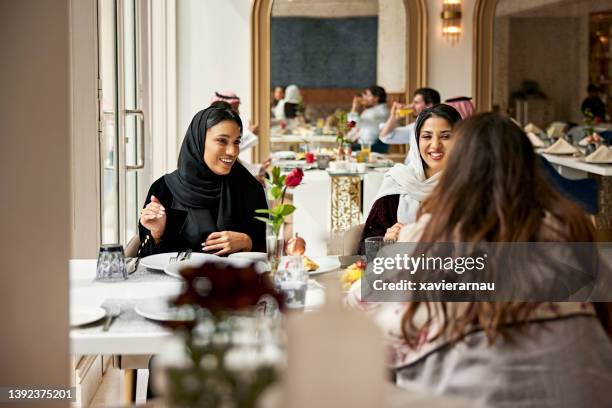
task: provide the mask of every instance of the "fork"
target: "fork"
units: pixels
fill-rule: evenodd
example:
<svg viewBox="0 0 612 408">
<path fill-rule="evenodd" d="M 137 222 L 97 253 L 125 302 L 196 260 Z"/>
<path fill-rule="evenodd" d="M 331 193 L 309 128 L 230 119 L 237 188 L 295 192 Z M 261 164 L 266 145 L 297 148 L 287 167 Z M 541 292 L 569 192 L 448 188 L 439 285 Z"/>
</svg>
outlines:
<svg viewBox="0 0 612 408">
<path fill-rule="evenodd" d="M 102 331 L 108 331 L 111 325 L 115 318 L 121 314 L 121 310 L 120 306 L 117 305 L 113 305 L 108 308 L 108 313 Z"/>
<path fill-rule="evenodd" d="M 169 261 L 171 263 L 177 262 L 177 261 L 181 260 L 181 257 L 183 253 L 183 251 L 179 251 L 176 256 L 170 258 Z"/>
<path fill-rule="evenodd" d="M 180 260 L 182 261 L 190 259 L 191 253 L 192 253 L 192 249 L 187 249 L 183 254 Z"/>
</svg>

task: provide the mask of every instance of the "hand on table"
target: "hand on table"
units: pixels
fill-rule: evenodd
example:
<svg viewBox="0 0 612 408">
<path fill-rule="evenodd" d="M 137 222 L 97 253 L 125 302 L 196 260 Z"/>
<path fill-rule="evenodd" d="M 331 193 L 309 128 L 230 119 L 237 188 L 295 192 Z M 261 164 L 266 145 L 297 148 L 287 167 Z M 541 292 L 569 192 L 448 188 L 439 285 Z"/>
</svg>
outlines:
<svg viewBox="0 0 612 408">
<path fill-rule="evenodd" d="M 398 240 L 400 231 L 404 224 L 398 222 L 398 223 L 394 224 L 392 227 L 388 228 L 384 236 L 384 241 L 387 242 L 395 242 Z"/>
<path fill-rule="evenodd" d="M 151 197 L 151 202 L 146 205 L 141 211 L 140 219 L 140 223 L 151 232 L 152 237 L 157 243 L 165 231 L 167 217 L 165 211 L 165 209 L 157 198 L 153 194 Z"/>
<path fill-rule="evenodd" d="M 222 231 L 220 232 L 214 232 L 209 235 L 207 239 L 202 245 L 203 251 L 208 252 L 215 251 L 217 252 L 211 252 L 215 255 L 223 255 L 241 251 L 249 251 L 252 247 L 252 242 L 249 236 L 243 233 L 231 231 Z"/>
</svg>

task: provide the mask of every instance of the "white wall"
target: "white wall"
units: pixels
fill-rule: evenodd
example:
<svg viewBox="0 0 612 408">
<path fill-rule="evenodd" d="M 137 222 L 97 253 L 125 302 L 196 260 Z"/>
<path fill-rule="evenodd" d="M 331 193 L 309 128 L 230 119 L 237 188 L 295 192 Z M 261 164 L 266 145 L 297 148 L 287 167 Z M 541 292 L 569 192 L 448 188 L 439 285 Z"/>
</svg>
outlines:
<svg viewBox="0 0 612 408">
<path fill-rule="evenodd" d="M 177 68 L 178 84 L 178 134 L 181 141 L 192 118 L 198 111 L 207 107 L 215 91 L 233 90 L 241 97 L 242 103 L 240 108 L 243 120 L 248 118 L 251 107 L 250 82 L 250 30 L 251 0 L 181 0 L 177 2 L 178 55 Z"/>
<path fill-rule="evenodd" d="M 407 25 L 406 18 L 406 12 L 403 0 L 379 0 L 379 11 L 377 65 L 377 83 L 385 88 L 387 92 L 405 92 L 405 83 L 406 45 L 407 41 L 406 36 Z"/>
<path fill-rule="evenodd" d="M 442 0 L 438 1 L 428 1 L 428 86 L 439 91 L 443 100 L 458 96 L 472 96 L 472 58 L 473 42 L 473 15 L 475 0 L 463 0 L 462 17 L 462 33 L 460 39 L 453 45 L 442 37 L 442 23 L 440 17 L 442 9 Z"/>
</svg>

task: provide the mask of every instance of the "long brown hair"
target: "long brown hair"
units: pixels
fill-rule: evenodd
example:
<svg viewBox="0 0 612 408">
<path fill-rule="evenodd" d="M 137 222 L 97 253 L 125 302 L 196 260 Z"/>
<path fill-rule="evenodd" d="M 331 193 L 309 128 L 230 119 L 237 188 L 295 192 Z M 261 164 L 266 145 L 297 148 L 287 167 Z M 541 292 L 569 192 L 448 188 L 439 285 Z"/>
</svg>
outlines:
<svg viewBox="0 0 612 408">
<path fill-rule="evenodd" d="M 472 117 L 460 123 L 454 133 L 456 141 L 444 172 L 434 191 L 422 204 L 419 214 L 432 214 L 421 239 L 422 243 L 447 242 L 529 242 L 537 241 L 592 242 L 594 238 L 594 231 L 587 216 L 578 206 L 560 196 L 548 183 L 540 171 L 539 159 L 524 132 L 509 119 L 494 113 L 484 113 Z M 427 323 L 419 327 L 413 322 L 417 309 L 424 306 L 431 322 L 433 309 L 442 314 L 443 323 L 435 338 L 450 329 L 451 340 L 457 340 L 464 336 L 468 327 L 475 325 L 483 328 L 491 344 L 501 333 L 508 318 L 514 321 L 525 321 L 538 304 L 523 302 L 472 302 L 460 313 L 448 314 L 451 309 L 447 303 L 411 302 L 403 316 L 402 325 L 407 344 L 414 346 L 415 333 L 427 327 Z M 553 222 L 544 222 L 545 216 L 552 216 Z"/>
</svg>

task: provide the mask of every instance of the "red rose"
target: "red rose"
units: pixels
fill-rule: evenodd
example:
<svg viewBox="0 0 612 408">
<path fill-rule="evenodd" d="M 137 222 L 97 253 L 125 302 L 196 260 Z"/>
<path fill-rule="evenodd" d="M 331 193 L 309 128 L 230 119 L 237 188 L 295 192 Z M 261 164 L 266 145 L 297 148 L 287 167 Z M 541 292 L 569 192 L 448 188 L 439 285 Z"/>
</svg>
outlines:
<svg viewBox="0 0 612 408">
<path fill-rule="evenodd" d="M 347 123 L 347 128 L 351 129 L 355 127 L 356 123 L 355 121 L 351 121 Z"/>
<path fill-rule="evenodd" d="M 292 170 L 286 177 L 285 181 L 285 185 L 288 187 L 294 187 L 300 184 L 302 180 L 304 174 L 302 170 L 299 168 Z"/>
<path fill-rule="evenodd" d="M 314 153 L 310 152 L 307 152 L 305 156 L 306 162 L 309 164 L 314 163 L 315 159 Z"/>
</svg>

